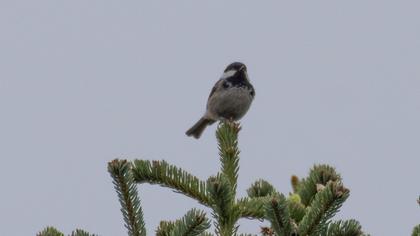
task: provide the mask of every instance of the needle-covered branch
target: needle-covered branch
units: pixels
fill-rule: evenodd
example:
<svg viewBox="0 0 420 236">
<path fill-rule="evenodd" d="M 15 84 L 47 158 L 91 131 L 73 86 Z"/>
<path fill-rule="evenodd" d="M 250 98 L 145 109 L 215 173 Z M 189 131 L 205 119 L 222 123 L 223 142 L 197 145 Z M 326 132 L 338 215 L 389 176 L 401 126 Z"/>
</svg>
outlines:
<svg viewBox="0 0 420 236">
<path fill-rule="evenodd" d="M 318 190 L 319 191 L 311 202 L 311 204 L 308 208 L 307 212 L 301 221 L 299 225 L 299 235 L 317 235 L 327 227 L 327 221 L 336 214 L 344 201 L 348 198 L 349 194 L 349 190 L 343 187 L 340 182 L 330 182 L 324 187 L 319 187 Z"/>
<path fill-rule="evenodd" d="M 268 196 L 277 192 L 275 188 L 269 183 L 266 181 L 262 179 L 259 179 L 251 185 L 251 187 L 247 189 L 247 193 L 249 197 L 253 198 L 258 197 L 263 197 Z"/>
<path fill-rule="evenodd" d="M 211 198 L 211 207 L 213 210 L 213 217 L 217 220 L 215 221 L 216 231 L 217 235 L 224 236 L 228 236 L 235 235 L 237 230 L 236 222 L 239 218 L 240 213 L 238 208 L 235 205 L 235 197 L 232 191 L 232 188 L 228 179 L 222 174 L 215 177 L 210 177 L 207 183 L 207 190 Z"/>
<path fill-rule="evenodd" d="M 116 160 L 111 161 L 108 165 L 108 171 L 113 179 L 113 183 L 119 199 L 121 206 L 121 210 L 129 236 L 146 236 L 146 231 L 145 226 L 143 218 L 143 214 L 137 192 L 136 184 L 135 184 L 131 170 L 132 166 L 131 164 L 125 160 Z"/>
<path fill-rule="evenodd" d="M 205 213 L 201 211 L 195 210 L 197 209 L 192 209 L 181 219 L 174 222 L 162 222 L 156 232 L 156 236 L 199 236 L 205 234 L 204 230 L 207 230 L 210 226 L 209 220 L 205 217 Z"/>
<path fill-rule="evenodd" d="M 72 232 L 70 236 L 97 236 L 93 234 L 91 234 L 85 231 L 80 229 L 76 229 L 76 230 Z"/>
<path fill-rule="evenodd" d="M 271 184 L 264 180 L 259 179 L 250 186 L 247 190 L 248 197 L 242 198 L 238 200 L 237 205 L 240 211 L 240 217 L 245 218 L 262 220 L 265 214 L 264 211 L 264 204 L 270 199 L 270 195 L 272 195 L 277 192 Z"/>
<path fill-rule="evenodd" d="M 416 226 L 415 226 L 412 233 L 412 236 L 420 236 L 420 224 Z"/>
<path fill-rule="evenodd" d="M 292 177 L 292 187 L 297 189 L 296 193 L 300 196 L 302 204 L 309 206 L 314 198 L 317 191 L 318 193 L 317 186 L 321 185 L 325 186 L 330 181 L 336 182 L 337 181 L 341 181 L 341 178 L 339 174 L 337 174 L 334 168 L 327 165 L 315 165 L 310 171 L 309 176 L 305 179 L 298 180 L 297 178 Z"/>
<path fill-rule="evenodd" d="M 291 195 L 287 200 L 288 211 L 289 211 L 290 216 L 294 221 L 295 222 L 299 222 L 302 220 L 306 213 L 306 209 L 304 205 L 299 201 L 300 198 L 295 195 Z"/>
<path fill-rule="evenodd" d="M 64 234 L 56 229 L 56 228 L 49 226 L 47 227 L 40 232 L 36 234 L 38 235 L 36 236 L 64 236 Z"/>
<path fill-rule="evenodd" d="M 344 221 L 340 220 L 339 221 L 333 222 L 329 224 L 328 228 L 327 229 L 319 235 L 332 236 L 338 236 L 336 235 L 343 236 L 361 236 L 365 235 L 362 231 L 359 222 L 355 220 L 348 220 Z"/>
<path fill-rule="evenodd" d="M 268 182 L 260 179 L 253 183 L 247 190 L 248 196 L 240 199 L 236 198 L 239 164 L 238 132 L 241 130 L 239 124 L 225 121 L 218 126 L 216 133 L 218 144 L 221 167 L 220 172 L 204 181 L 180 168 L 163 161 L 136 160 L 130 163 L 124 160 L 114 160 L 108 164 L 108 170 L 111 175 L 121 206 L 121 210 L 129 236 L 146 236 L 146 231 L 136 185 L 144 183 L 155 184 L 170 188 L 176 192 L 181 193 L 212 209 L 216 236 L 238 236 L 238 220 L 242 218 L 254 219 L 262 221 L 267 220 L 271 223 L 271 227 L 261 227 L 261 235 L 269 236 L 363 236 L 360 225 L 356 220 L 330 222 L 331 218 L 336 214 L 343 203 L 349 197 L 349 190 L 344 187 L 339 176 L 333 168 L 327 165 L 316 165 L 311 169 L 307 178 L 292 177 L 291 181 L 293 192 L 286 196 L 280 193 Z M 174 222 L 162 221 L 156 232 L 156 236 L 214 236 L 206 231 L 211 224 L 202 211 L 192 209 L 182 218 Z M 36 236 L 64 236 L 62 233 L 52 228 L 47 228 Z M 71 236 L 90 236 L 87 232 L 80 230 L 72 232 Z M 415 226 L 412 236 L 420 236 L 420 226 Z M 239 234 L 243 236 L 250 236 L 250 234 Z"/>
<path fill-rule="evenodd" d="M 265 213 L 265 218 L 271 222 L 271 227 L 278 236 L 289 236 L 294 231 L 292 228 L 292 223 L 286 201 L 285 197 L 281 194 L 277 194 L 272 196 L 271 195 L 271 199 L 265 203 L 264 207 Z"/>
<path fill-rule="evenodd" d="M 206 183 L 200 180 L 196 177 L 181 169 L 175 166 L 169 164 L 165 161 L 158 161 L 138 160 L 134 160 L 133 174 L 134 178 L 137 183 L 141 183 L 158 184 L 165 187 L 168 187 L 176 191 L 192 198 L 207 206 L 210 206 L 210 200 L 207 194 L 206 189 Z"/>
<path fill-rule="evenodd" d="M 265 215 L 264 209 L 264 205 L 270 198 L 270 196 L 267 196 L 263 197 L 256 197 L 252 198 L 246 197 L 239 199 L 236 204 L 240 212 L 240 217 L 243 218 L 254 219 L 263 220 Z"/>
<path fill-rule="evenodd" d="M 216 132 L 216 136 L 218 141 L 218 145 L 221 164 L 222 165 L 221 169 L 222 173 L 226 176 L 229 181 L 232 188 L 233 195 L 236 195 L 237 181 L 238 177 L 239 165 L 239 154 L 240 152 L 238 146 L 238 133 L 240 130 L 240 126 L 238 123 L 230 122 L 226 121 L 221 123 L 218 128 Z"/>
<path fill-rule="evenodd" d="M 37 236 L 64 236 L 64 234 L 53 227 L 46 227 L 45 229 L 37 234 Z M 73 231 L 69 236 L 96 236 L 95 234 L 91 234 L 85 231 L 80 229 L 77 229 Z"/>
</svg>

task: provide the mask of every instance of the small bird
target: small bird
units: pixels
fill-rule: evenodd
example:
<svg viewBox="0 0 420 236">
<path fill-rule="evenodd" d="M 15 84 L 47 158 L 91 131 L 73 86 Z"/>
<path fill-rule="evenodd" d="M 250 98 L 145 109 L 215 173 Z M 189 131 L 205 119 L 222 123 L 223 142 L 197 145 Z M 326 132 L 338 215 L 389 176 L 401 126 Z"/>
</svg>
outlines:
<svg viewBox="0 0 420 236">
<path fill-rule="evenodd" d="M 246 66 L 242 63 L 238 62 L 234 62 L 228 65 L 219 81 L 215 84 L 209 95 L 207 103 L 206 111 L 200 120 L 188 130 L 186 132 L 186 136 L 192 136 L 197 139 L 199 138 L 206 127 L 219 120 L 224 120 L 235 121 L 241 119 L 247 112 L 255 96 L 255 91 L 249 80 Z"/>
</svg>

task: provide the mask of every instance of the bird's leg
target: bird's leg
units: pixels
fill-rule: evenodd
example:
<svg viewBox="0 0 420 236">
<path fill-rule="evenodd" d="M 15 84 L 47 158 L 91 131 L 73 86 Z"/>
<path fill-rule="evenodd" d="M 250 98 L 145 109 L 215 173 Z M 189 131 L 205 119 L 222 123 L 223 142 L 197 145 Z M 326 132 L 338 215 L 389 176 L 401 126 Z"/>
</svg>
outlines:
<svg viewBox="0 0 420 236">
<path fill-rule="evenodd" d="M 230 123 L 235 123 L 234 119 L 232 118 L 234 117 L 230 117 L 229 120 Z"/>
<path fill-rule="evenodd" d="M 219 118 L 220 122 L 219 124 L 225 123 L 226 124 L 231 127 L 235 130 L 237 131 L 235 132 L 239 132 L 241 128 L 240 123 L 235 121 L 233 117 L 227 118 L 221 117 Z"/>
<path fill-rule="evenodd" d="M 226 123 L 230 126 L 235 130 L 237 131 L 235 132 L 239 132 L 241 128 L 240 125 L 240 123 L 235 121 L 233 117 L 228 118 L 230 119 L 226 119 Z"/>
</svg>

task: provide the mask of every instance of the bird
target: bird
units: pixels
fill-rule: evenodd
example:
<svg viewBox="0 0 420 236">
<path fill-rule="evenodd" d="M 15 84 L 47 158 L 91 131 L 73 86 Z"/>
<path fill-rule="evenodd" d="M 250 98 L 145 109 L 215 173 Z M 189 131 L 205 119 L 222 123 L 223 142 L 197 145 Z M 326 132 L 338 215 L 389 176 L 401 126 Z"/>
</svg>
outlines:
<svg viewBox="0 0 420 236">
<path fill-rule="evenodd" d="M 255 90 L 249 79 L 246 65 L 240 62 L 233 62 L 227 66 L 219 80 L 215 84 L 211 91 L 207 101 L 206 110 L 204 114 L 191 128 L 186 131 L 186 135 L 199 139 L 206 127 L 218 121 L 236 121 L 242 118 L 248 111 L 255 96 Z"/>
</svg>

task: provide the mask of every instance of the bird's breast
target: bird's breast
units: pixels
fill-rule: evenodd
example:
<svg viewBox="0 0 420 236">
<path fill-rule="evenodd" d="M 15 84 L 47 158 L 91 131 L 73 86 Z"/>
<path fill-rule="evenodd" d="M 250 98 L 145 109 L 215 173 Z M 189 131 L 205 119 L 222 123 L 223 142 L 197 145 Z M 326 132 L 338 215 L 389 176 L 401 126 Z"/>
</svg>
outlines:
<svg viewBox="0 0 420 236">
<path fill-rule="evenodd" d="M 221 118 L 238 120 L 243 117 L 248 110 L 252 102 L 253 98 L 253 92 L 250 87 L 244 86 L 233 86 L 226 89 L 219 91 L 212 96 L 209 100 L 207 105 L 208 111 L 219 119 Z"/>
</svg>

